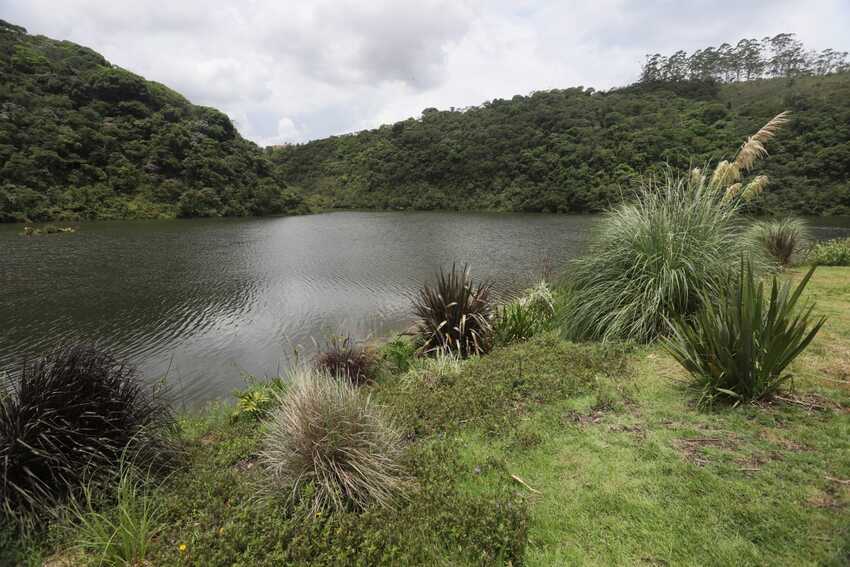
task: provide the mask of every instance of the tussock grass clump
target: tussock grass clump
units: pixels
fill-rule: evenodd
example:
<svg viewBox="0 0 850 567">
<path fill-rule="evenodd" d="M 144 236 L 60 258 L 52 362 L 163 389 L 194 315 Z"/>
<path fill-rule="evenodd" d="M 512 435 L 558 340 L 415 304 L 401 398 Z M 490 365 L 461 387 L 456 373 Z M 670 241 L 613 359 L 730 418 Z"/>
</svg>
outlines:
<svg viewBox="0 0 850 567">
<path fill-rule="evenodd" d="M 11 394 L 0 399 L 0 498 L 6 511 L 11 513 L 44 510 L 81 486 L 88 479 L 115 472 L 124 453 L 131 454 L 154 466 L 168 466 L 175 455 L 169 434 L 173 423 L 172 414 L 166 405 L 142 384 L 133 368 L 92 347 L 72 346 L 59 349 L 41 358 L 23 364 L 20 373 L 13 382 Z"/>
<path fill-rule="evenodd" d="M 376 362 L 374 353 L 353 342 L 350 336 L 332 336 L 328 340 L 324 350 L 318 353 L 315 360 L 316 369 L 342 379 L 346 379 L 355 384 L 360 385 L 372 380 Z"/>
<path fill-rule="evenodd" d="M 806 223 L 799 218 L 787 217 L 777 220 L 756 222 L 747 229 L 745 236 L 754 250 L 760 250 L 769 258 L 776 262 L 782 268 L 786 268 L 801 262 L 808 251 L 810 244 L 810 236 Z"/>
<path fill-rule="evenodd" d="M 489 281 L 476 284 L 472 279 L 468 265 L 460 268 L 453 264 L 451 270 L 438 272 L 436 284 L 425 284 L 413 301 L 415 313 L 419 320 L 417 333 L 421 352 L 429 354 L 439 351 L 455 353 L 463 358 L 488 352 L 492 345 L 492 333 L 491 318 L 493 310 L 492 295 L 492 285 Z"/>
<path fill-rule="evenodd" d="M 399 461 L 402 449 L 402 438 L 382 410 L 348 380 L 333 377 L 324 372 L 301 370 L 294 373 L 289 387 L 281 399 L 281 406 L 272 415 L 261 456 L 264 467 L 276 487 L 290 490 L 289 502 L 303 504 L 313 513 L 329 510 L 363 510 L 373 503 L 386 508 L 405 483 Z"/>
<path fill-rule="evenodd" d="M 570 338 L 585 340 L 631 340 L 649 342 L 668 332 L 667 318 L 695 313 L 701 305 L 701 293 L 717 294 L 728 280 L 742 249 L 736 225 L 737 215 L 736 201 L 724 201 L 721 194 L 704 184 L 695 184 L 688 178 L 670 172 L 663 178 L 646 180 L 635 202 L 620 205 L 606 214 L 592 238 L 586 254 L 571 264 L 570 292 L 563 327 Z"/>
<path fill-rule="evenodd" d="M 701 390 L 700 405 L 712 405 L 716 400 L 727 399 L 737 403 L 765 399 L 776 393 L 793 376 L 785 369 L 810 343 L 823 325 L 824 318 L 812 322 L 812 304 L 802 309 L 796 309 L 802 293 L 814 272 L 813 267 L 792 292 L 789 281 L 779 282 L 774 275 L 769 294 L 763 282 L 759 281 L 750 266 L 742 264 L 737 284 L 727 286 L 717 302 L 708 297 L 703 298 L 704 307 L 692 320 L 679 318 L 673 322 L 673 336 L 664 344 L 669 352 L 693 376 L 696 386 Z"/>
<path fill-rule="evenodd" d="M 850 266 L 850 237 L 843 239 L 835 239 L 818 243 L 813 248 L 810 256 L 811 264 L 827 266 Z"/>
</svg>

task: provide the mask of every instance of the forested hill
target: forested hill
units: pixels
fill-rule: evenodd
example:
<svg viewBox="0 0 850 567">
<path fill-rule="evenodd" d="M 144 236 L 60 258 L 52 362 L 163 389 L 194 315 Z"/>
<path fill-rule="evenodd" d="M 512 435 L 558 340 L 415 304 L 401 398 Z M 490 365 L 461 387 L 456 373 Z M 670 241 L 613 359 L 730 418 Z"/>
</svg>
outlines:
<svg viewBox="0 0 850 567">
<path fill-rule="evenodd" d="M 75 44 L 27 34 L 24 29 L 0 20 L 0 221 L 231 215 L 278 213 L 299 209 L 302 201 L 277 177 L 264 151 L 240 136 L 227 116 L 214 109 L 192 105 L 176 92 L 110 64 L 98 53 Z"/>
<path fill-rule="evenodd" d="M 656 80 L 606 92 L 583 88 L 547 91 L 505 100 L 494 100 L 466 110 L 424 110 L 421 117 L 363 132 L 269 150 L 286 181 L 312 195 L 310 199 L 341 207 L 581 212 L 598 211 L 628 188 L 635 173 L 644 173 L 666 162 L 680 168 L 733 155 L 743 140 L 781 110 L 792 110 L 793 119 L 768 146 L 772 157 L 760 163 L 760 171 L 769 173 L 771 185 L 758 206 L 775 211 L 791 210 L 806 214 L 850 214 L 850 74 L 844 72 L 822 76 L 803 76 L 725 83 L 712 80 Z"/>
</svg>

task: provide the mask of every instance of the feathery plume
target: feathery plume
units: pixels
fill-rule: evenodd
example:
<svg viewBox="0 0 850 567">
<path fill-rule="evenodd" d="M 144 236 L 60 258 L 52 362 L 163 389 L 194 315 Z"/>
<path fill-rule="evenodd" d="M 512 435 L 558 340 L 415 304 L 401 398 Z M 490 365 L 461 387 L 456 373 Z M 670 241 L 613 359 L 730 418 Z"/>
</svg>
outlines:
<svg viewBox="0 0 850 567">
<path fill-rule="evenodd" d="M 768 177 L 764 175 L 757 176 L 745 186 L 741 194 L 743 198 L 747 201 L 751 200 L 762 192 L 768 183 Z"/>
<path fill-rule="evenodd" d="M 725 187 L 738 180 L 740 173 L 736 165 L 725 160 L 719 162 L 712 175 L 711 184 L 714 187 L 720 188 Z"/>
<path fill-rule="evenodd" d="M 746 142 L 742 145 L 735 160 L 734 164 L 739 171 L 748 171 L 758 159 L 765 157 L 768 153 L 764 145 L 768 140 L 774 136 L 779 128 L 788 121 L 790 115 L 790 111 L 783 111 L 772 119 L 755 134 L 749 137 Z"/>
<path fill-rule="evenodd" d="M 702 173 L 702 168 L 693 168 L 690 173 L 690 183 L 692 187 L 701 187 L 705 182 L 705 177 Z"/>
<path fill-rule="evenodd" d="M 724 194 L 723 201 L 727 202 L 737 197 L 740 192 L 741 188 L 741 183 L 736 183 L 729 186 Z"/>
</svg>

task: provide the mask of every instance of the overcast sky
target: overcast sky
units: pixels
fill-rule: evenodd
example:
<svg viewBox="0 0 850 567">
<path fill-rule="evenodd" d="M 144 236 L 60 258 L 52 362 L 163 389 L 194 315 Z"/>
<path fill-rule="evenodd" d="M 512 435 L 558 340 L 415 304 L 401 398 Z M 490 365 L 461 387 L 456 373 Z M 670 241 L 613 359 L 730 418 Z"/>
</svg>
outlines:
<svg viewBox="0 0 850 567">
<path fill-rule="evenodd" d="M 420 114 L 425 107 L 462 107 L 533 91 L 582 85 L 602 89 L 634 82 L 647 52 L 669 53 L 784 32 L 795 32 L 808 48 L 850 50 L 850 0 L 700 0 L 696 1 L 602 0 L 577 1 L 465 0 L 232 0 L 0 0 L 0 18 L 53 38 L 70 40 L 95 49 L 115 64 L 174 88 L 195 103 L 217 107 L 228 114 L 244 136 L 262 145 L 297 142 L 369 128 Z"/>
</svg>

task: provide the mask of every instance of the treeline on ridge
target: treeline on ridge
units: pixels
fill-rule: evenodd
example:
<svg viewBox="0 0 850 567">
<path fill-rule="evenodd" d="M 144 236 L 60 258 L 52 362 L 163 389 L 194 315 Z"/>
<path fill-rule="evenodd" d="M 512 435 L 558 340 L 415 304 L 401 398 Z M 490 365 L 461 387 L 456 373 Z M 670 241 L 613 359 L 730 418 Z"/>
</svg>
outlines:
<svg viewBox="0 0 850 567">
<path fill-rule="evenodd" d="M 111 64 L 92 50 L 72 43 L 27 34 L 24 28 L 0 21 L 0 222 L 189 216 L 231 216 L 293 212 L 303 208 L 301 197 L 288 188 L 259 146 L 242 138 L 226 115 L 214 109 L 194 105 L 175 92 Z"/>
</svg>

